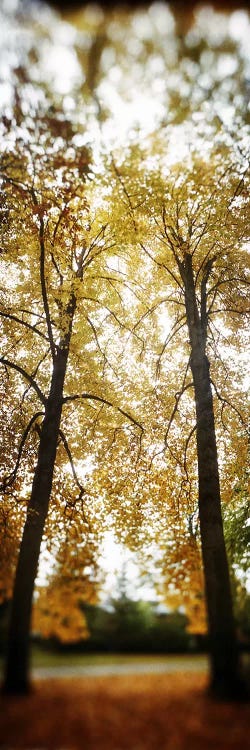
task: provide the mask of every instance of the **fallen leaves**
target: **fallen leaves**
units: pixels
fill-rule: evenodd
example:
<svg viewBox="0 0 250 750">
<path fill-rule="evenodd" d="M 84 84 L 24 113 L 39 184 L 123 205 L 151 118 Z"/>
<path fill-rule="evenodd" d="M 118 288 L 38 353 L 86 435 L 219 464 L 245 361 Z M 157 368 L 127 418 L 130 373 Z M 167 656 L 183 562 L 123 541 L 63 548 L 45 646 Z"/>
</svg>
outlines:
<svg viewBox="0 0 250 750">
<path fill-rule="evenodd" d="M 134 675 L 92 678 L 53 680 L 36 683 L 33 694 L 24 698 L 2 698 L 1 738 L 4 748 L 32 750 L 81 750 L 149 750 L 233 750 L 247 749 L 248 736 L 249 706 L 243 704 L 217 703 L 208 698 L 205 691 L 206 676 L 183 673 L 178 675 Z"/>
</svg>

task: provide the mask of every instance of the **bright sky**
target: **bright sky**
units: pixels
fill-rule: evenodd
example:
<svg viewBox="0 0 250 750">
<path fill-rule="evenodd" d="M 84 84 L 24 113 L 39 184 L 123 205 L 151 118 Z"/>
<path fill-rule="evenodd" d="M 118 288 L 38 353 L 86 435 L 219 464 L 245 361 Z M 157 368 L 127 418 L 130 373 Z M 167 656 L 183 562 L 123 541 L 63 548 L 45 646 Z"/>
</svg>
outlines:
<svg viewBox="0 0 250 750">
<path fill-rule="evenodd" d="M 127 596 L 135 599 L 142 598 L 149 600 L 154 600 L 157 598 L 155 590 L 147 581 L 142 580 L 136 559 L 136 554 L 131 552 L 123 546 L 117 543 L 114 538 L 112 532 L 106 533 L 103 548 L 103 554 L 101 559 L 105 573 L 106 573 L 101 600 L 105 602 L 111 597 L 120 596 L 118 577 L 123 573 L 125 574 L 125 589 Z"/>
</svg>

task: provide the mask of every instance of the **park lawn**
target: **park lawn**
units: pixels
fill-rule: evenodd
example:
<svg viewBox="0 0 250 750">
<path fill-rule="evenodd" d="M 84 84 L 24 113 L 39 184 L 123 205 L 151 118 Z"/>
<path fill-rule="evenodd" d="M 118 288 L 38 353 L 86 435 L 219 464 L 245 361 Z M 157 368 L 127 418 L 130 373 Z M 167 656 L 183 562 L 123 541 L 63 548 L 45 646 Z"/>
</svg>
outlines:
<svg viewBox="0 0 250 750">
<path fill-rule="evenodd" d="M 187 671 L 190 663 L 196 663 L 198 670 L 200 666 L 204 666 L 204 656 L 195 654 L 156 654 L 104 653 L 85 653 L 48 651 L 37 648 L 32 649 L 31 663 L 33 668 L 40 667 L 63 667 L 71 666 L 81 667 L 116 664 L 114 665 L 138 664 L 147 662 L 151 664 L 164 663 L 169 664 L 174 663 L 177 668 L 184 666 Z"/>
<path fill-rule="evenodd" d="M 14 750 L 92 750 L 241 750 L 249 748 L 249 706 L 245 704 L 215 703 L 206 694 L 206 675 L 184 672 L 176 674 L 145 675 L 72 678 L 45 680 L 36 683 L 31 695 L 22 699 L 1 697 L 1 712 L 0 727 L 2 748 Z"/>
<path fill-rule="evenodd" d="M 102 653 L 104 652 L 96 653 L 81 653 L 74 651 L 59 651 L 47 650 L 43 647 L 33 646 L 31 652 L 31 662 L 32 668 L 75 667 L 85 667 L 95 665 L 115 665 L 131 663 L 138 664 L 148 662 L 157 664 L 158 662 L 169 664 L 174 663 L 178 667 L 188 670 L 190 662 L 197 665 L 198 670 L 204 666 L 204 662 L 205 656 L 197 654 L 150 654 Z M 3 656 L 0 659 L 0 674 L 3 670 L 4 664 Z"/>
</svg>

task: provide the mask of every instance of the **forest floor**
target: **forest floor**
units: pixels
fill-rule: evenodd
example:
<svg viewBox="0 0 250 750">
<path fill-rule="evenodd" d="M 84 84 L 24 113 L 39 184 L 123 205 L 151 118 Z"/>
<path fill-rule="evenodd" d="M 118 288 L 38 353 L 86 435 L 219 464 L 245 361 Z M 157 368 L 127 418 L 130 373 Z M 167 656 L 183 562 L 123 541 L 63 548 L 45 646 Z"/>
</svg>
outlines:
<svg viewBox="0 0 250 750">
<path fill-rule="evenodd" d="M 250 746 L 249 723 L 250 716 L 249 705 L 217 702 L 208 697 L 206 693 L 207 677 L 205 673 L 179 672 L 166 674 L 136 674 L 95 677 L 91 676 L 35 681 L 32 693 L 26 698 L 14 698 L 0 697 L 0 747 L 5 750 L 248 750 Z"/>
</svg>

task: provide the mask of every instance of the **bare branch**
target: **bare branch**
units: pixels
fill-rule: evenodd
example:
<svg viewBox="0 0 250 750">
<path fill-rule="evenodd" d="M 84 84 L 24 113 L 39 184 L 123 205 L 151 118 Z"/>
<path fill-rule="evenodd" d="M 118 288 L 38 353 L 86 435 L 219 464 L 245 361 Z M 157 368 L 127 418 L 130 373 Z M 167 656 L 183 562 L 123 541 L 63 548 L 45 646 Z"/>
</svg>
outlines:
<svg viewBox="0 0 250 750">
<path fill-rule="evenodd" d="M 44 315 L 40 314 L 36 309 L 36 312 L 34 312 L 31 310 L 23 308 L 19 308 L 21 309 L 19 311 L 24 314 L 33 315 L 35 315 L 38 319 L 39 317 L 42 323 L 45 320 Z"/>
<path fill-rule="evenodd" d="M 66 201 L 65 201 L 63 206 L 59 214 L 58 220 L 57 220 L 55 224 L 53 233 L 52 238 L 51 244 L 54 246 L 56 238 L 57 232 L 61 223 L 61 222 L 65 215 L 65 211 L 67 208 L 70 202 L 75 195 L 74 196 L 70 195 L 72 196 Z"/>
<path fill-rule="evenodd" d="M 205 254 L 195 275 L 195 289 L 197 286 L 198 278 L 207 262 L 210 256 L 211 251 L 214 247 L 216 243 L 213 243 L 213 244 L 208 250 Z"/>
<path fill-rule="evenodd" d="M 164 233 L 169 245 L 175 260 L 178 268 L 181 274 L 181 262 L 177 252 L 176 251 L 176 244 L 179 244 L 181 239 L 175 230 L 173 226 L 166 223 L 166 208 L 164 203 L 162 209 L 162 218 L 164 229 Z M 177 209 L 177 226 L 178 224 L 178 208 Z M 174 241 L 172 240 L 171 235 L 174 239 Z M 178 206 L 178 202 L 177 205 Z"/>
<path fill-rule="evenodd" d="M 130 333 L 135 329 L 129 329 L 131 328 L 121 321 L 114 311 L 112 310 L 105 304 L 102 301 L 92 297 L 88 296 L 83 296 L 85 297 L 81 298 L 87 301 L 93 302 L 97 304 L 102 308 L 107 311 L 108 315 L 110 315 L 116 322 L 119 326 L 119 327 L 124 329 Z"/>
<path fill-rule="evenodd" d="M 237 196 L 240 195 L 244 187 L 245 183 L 244 181 L 245 177 L 248 173 L 249 167 L 249 162 L 243 173 L 240 177 L 239 181 L 232 196 L 229 200 L 228 205 L 228 210 Z"/>
</svg>

